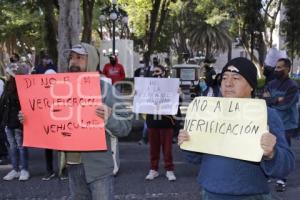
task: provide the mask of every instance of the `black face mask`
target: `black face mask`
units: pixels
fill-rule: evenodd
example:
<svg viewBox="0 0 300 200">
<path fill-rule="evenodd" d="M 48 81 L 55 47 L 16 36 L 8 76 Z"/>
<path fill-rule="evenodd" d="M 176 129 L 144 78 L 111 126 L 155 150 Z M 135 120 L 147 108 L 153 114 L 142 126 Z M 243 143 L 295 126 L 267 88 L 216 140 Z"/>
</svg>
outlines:
<svg viewBox="0 0 300 200">
<path fill-rule="evenodd" d="M 116 61 L 114 60 L 110 60 L 111 65 L 115 65 L 116 63 Z"/>
<path fill-rule="evenodd" d="M 157 66 L 159 63 L 156 61 L 154 61 L 153 64 L 155 66 Z"/>
<path fill-rule="evenodd" d="M 277 79 L 282 79 L 285 75 L 284 71 L 282 70 L 280 71 L 274 71 L 274 77 Z"/>
<path fill-rule="evenodd" d="M 82 69 L 78 66 L 70 66 L 69 68 L 69 72 L 80 72 L 81 70 Z"/>
<path fill-rule="evenodd" d="M 159 75 L 156 74 L 154 75 L 151 76 L 157 78 L 162 78 L 162 75 L 160 73 Z"/>
<path fill-rule="evenodd" d="M 206 65 L 205 67 L 206 71 L 210 71 L 211 69 L 212 68 Z"/>
<path fill-rule="evenodd" d="M 12 57 L 10 59 L 11 64 L 12 63 L 16 63 L 17 61 L 18 60 Z"/>
</svg>

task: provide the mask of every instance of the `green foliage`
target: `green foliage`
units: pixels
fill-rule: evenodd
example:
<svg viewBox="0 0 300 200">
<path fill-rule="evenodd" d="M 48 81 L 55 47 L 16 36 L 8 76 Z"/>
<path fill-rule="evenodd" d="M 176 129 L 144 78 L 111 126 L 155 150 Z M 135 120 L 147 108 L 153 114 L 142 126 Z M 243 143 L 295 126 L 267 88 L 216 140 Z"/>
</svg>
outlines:
<svg viewBox="0 0 300 200">
<path fill-rule="evenodd" d="M 205 16 L 206 22 L 207 23 L 213 26 L 216 25 L 220 24 L 227 20 L 229 15 L 225 8 L 226 8 L 226 5 L 224 1 L 220 0 L 196 0 L 197 6 L 195 10 L 198 13 L 204 16 Z"/>
<path fill-rule="evenodd" d="M 195 0 L 193 1 L 177 1 L 169 6 L 170 12 L 170 18 L 167 22 L 171 24 L 169 28 L 166 28 L 164 32 L 169 31 L 169 39 L 173 48 L 177 51 L 178 55 L 185 53 L 202 50 L 209 48 L 208 53 L 214 52 L 220 50 L 224 51 L 224 50 L 228 49 L 229 44 L 231 41 L 228 31 L 229 15 L 226 9 L 226 1 L 216 0 Z M 193 47 L 189 50 L 188 46 Z M 190 40 L 189 44 L 185 43 Z"/>
<path fill-rule="evenodd" d="M 286 36 L 286 40 L 289 51 L 289 53 L 291 57 L 295 57 L 295 55 L 300 55 L 300 36 L 299 38 L 300 32 L 300 21 L 298 17 L 298 15 L 300 11 L 300 1 L 298 0 L 284 0 L 283 3 L 286 9 L 286 18 L 282 24 L 283 28 L 283 32 Z"/>
<path fill-rule="evenodd" d="M 36 5 L 32 7 L 35 4 L 30 4 L 31 8 L 25 1 L 10 1 L 0 1 L 0 21 L 2 22 L 0 26 L 0 42 L 5 42 L 12 41 L 19 44 L 19 49 L 22 50 L 27 47 L 36 46 L 42 46 L 40 38 L 41 38 L 42 14 Z M 28 3 L 33 3 L 32 1 L 28 1 Z"/>
<path fill-rule="evenodd" d="M 246 1 L 242 3 L 241 4 L 240 8 L 242 12 L 241 14 L 244 24 L 243 22 L 243 27 L 247 33 L 250 33 L 256 31 L 260 32 L 263 31 L 263 25 L 261 13 L 262 5 L 261 0 L 252 0 L 250 1 Z"/>
<path fill-rule="evenodd" d="M 132 27 L 134 32 L 135 37 L 140 38 L 141 38 L 145 37 L 146 31 L 147 29 L 149 24 L 148 19 L 152 6 L 151 0 L 119 0 L 118 3 L 120 3 L 127 12 L 129 16 L 129 23 Z"/>
<path fill-rule="evenodd" d="M 265 84 L 265 78 L 262 78 L 258 79 L 257 89 L 258 88 L 259 89 L 263 89 L 263 88 Z"/>
</svg>

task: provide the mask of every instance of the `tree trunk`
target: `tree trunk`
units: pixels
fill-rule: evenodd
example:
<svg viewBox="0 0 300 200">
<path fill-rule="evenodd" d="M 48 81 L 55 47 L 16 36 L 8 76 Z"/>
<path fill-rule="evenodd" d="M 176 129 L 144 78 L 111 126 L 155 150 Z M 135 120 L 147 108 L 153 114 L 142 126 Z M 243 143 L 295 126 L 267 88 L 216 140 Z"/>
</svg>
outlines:
<svg viewBox="0 0 300 200">
<path fill-rule="evenodd" d="M 89 43 L 91 43 L 92 24 L 93 14 L 93 9 L 95 1 L 96 0 L 84 0 L 83 3 L 83 29 L 82 38 L 82 42 Z"/>
<path fill-rule="evenodd" d="M 257 49 L 256 49 L 258 52 L 258 56 L 259 56 L 258 58 L 260 66 L 261 67 L 263 66 L 264 62 L 267 52 L 267 48 L 265 43 L 264 42 L 263 35 L 261 32 L 258 36 Z"/>
<path fill-rule="evenodd" d="M 148 64 L 150 60 L 150 57 L 153 51 L 154 41 L 155 36 L 156 32 L 156 26 L 158 18 L 158 14 L 159 14 L 161 0 L 154 0 L 154 3 L 153 3 L 151 12 L 150 17 L 150 24 L 148 32 L 147 43 L 146 42 L 147 50 L 144 55 L 146 64 Z"/>
<path fill-rule="evenodd" d="M 58 36 L 58 51 L 59 55 L 58 64 L 58 71 L 61 72 L 66 72 L 68 69 L 68 59 L 67 55 L 65 51 L 67 49 L 69 49 L 74 45 L 79 43 L 79 36 L 81 28 L 80 17 L 80 0 L 71 0 L 73 1 L 65 0 L 59 0 L 59 13 Z"/>
<path fill-rule="evenodd" d="M 55 1 L 53 0 L 50 0 L 46 1 L 41 1 L 45 15 L 44 13 L 44 27 L 46 31 L 45 32 L 44 40 L 47 47 L 47 50 L 50 56 L 53 60 L 55 65 L 57 65 L 58 56 L 57 47 L 57 22 L 55 16 L 54 17 Z"/>
<path fill-rule="evenodd" d="M 157 35 L 159 35 L 168 13 L 168 5 L 170 4 L 170 0 L 163 0 L 162 4 L 161 5 L 161 0 L 153 0 L 152 8 L 150 16 L 150 24 L 149 28 L 147 32 L 146 45 L 146 51 L 144 55 L 146 65 L 147 64 L 148 64 L 150 60 L 150 57 L 153 52 L 153 50 L 155 47 L 157 39 Z"/>
</svg>

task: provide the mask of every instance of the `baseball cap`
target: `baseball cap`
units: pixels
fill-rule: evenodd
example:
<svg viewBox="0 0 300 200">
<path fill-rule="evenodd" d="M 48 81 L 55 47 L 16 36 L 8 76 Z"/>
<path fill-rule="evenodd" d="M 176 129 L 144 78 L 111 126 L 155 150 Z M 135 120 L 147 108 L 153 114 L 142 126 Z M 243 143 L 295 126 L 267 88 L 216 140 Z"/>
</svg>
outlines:
<svg viewBox="0 0 300 200">
<path fill-rule="evenodd" d="M 88 52 L 87 51 L 82 44 L 78 44 L 74 45 L 71 49 L 67 49 L 67 50 L 72 51 L 78 54 L 83 55 L 88 55 Z"/>
</svg>

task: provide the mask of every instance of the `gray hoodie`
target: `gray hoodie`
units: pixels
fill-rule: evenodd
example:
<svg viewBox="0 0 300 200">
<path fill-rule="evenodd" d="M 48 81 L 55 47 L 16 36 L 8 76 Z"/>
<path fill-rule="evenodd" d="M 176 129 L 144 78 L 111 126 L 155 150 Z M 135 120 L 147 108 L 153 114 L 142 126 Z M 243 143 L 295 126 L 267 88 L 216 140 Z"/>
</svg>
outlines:
<svg viewBox="0 0 300 200">
<path fill-rule="evenodd" d="M 97 151 L 81 152 L 81 162 L 83 165 L 85 170 L 86 180 L 89 183 L 101 178 L 105 176 L 112 175 L 113 169 L 113 163 L 112 154 L 110 146 L 110 137 L 108 133 L 109 132 L 117 137 L 122 137 L 126 136 L 130 133 L 132 125 L 131 116 L 130 111 L 123 111 L 126 109 L 125 105 L 121 105 L 122 100 L 119 98 L 118 91 L 111 85 L 101 80 L 100 83 L 101 88 L 102 102 L 113 109 L 113 114 L 109 117 L 105 126 L 106 132 L 106 141 L 108 146 L 108 150 L 104 151 Z M 87 71 L 95 72 L 99 63 L 99 53 L 95 47 L 85 43 L 80 43 L 84 46 L 88 53 Z M 60 158 L 60 173 L 66 163 L 65 154 L 66 153 L 62 152 Z"/>
</svg>

